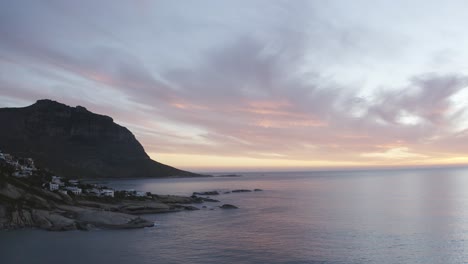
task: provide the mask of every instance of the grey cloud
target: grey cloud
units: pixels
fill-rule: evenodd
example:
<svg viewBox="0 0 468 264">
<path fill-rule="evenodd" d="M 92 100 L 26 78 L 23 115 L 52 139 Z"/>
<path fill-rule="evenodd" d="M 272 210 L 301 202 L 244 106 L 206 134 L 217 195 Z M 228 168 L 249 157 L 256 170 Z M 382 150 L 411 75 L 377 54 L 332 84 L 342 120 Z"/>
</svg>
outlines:
<svg viewBox="0 0 468 264">
<path fill-rule="evenodd" d="M 450 109 L 450 103 L 449 98 L 457 92 L 468 86 L 468 76 L 454 74 L 448 75 L 425 74 L 419 76 L 413 77 L 409 86 L 395 91 L 381 93 L 375 104 L 369 111 L 371 116 L 376 116 L 387 122 L 394 124 L 396 123 L 401 111 L 405 111 L 423 119 L 431 125 L 441 125 L 447 118 L 446 116 Z"/>
</svg>

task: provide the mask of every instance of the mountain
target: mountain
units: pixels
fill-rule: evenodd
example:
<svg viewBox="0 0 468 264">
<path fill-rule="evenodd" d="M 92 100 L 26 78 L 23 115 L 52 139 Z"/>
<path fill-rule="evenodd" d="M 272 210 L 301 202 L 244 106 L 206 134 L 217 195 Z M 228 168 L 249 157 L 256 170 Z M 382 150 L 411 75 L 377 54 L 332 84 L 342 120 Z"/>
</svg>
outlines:
<svg viewBox="0 0 468 264">
<path fill-rule="evenodd" d="M 49 169 L 62 176 L 70 178 L 120 178 L 197 176 L 201 175 L 177 169 L 150 159 L 142 146 L 128 129 L 113 122 L 111 117 L 95 114 L 80 106 L 72 107 L 50 100 L 39 100 L 31 106 L 20 108 L 0 108 L 0 149 L 13 155 L 33 158 L 38 166 Z"/>
</svg>

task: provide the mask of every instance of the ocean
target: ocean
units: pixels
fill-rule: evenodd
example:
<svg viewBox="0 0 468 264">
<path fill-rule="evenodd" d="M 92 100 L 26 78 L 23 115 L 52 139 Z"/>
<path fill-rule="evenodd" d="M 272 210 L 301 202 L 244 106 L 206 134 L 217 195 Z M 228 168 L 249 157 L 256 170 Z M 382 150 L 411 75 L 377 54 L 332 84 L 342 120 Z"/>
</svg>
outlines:
<svg viewBox="0 0 468 264">
<path fill-rule="evenodd" d="M 468 170 L 457 168 L 447 169 L 375 170 L 357 171 L 286 172 L 264 173 L 243 173 L 241 177 L 223 177 L 188 179 L 151 179 L 106 181 L 106 185 L 119 189 L 133 189 L 162 194 L 188 195 L 196 191 L 247 189 L 261 188 L 265 191 L 259 192 L 223 194 L 213 198 L 238 206 L 238 210 L 224 210 L 215 208 L 220 204 L 207 203 L 208 208 L 202 210 L 144 216 L 156 223 L 156 227 L 134 230 L 113 230 L 58 232 L 34 230 L 0 231 L 0 264 L 67 263 L 114 263 L 181 263 L 321 263 L 326 264 L 351 263 L 468 263 Z"/>
</svg>

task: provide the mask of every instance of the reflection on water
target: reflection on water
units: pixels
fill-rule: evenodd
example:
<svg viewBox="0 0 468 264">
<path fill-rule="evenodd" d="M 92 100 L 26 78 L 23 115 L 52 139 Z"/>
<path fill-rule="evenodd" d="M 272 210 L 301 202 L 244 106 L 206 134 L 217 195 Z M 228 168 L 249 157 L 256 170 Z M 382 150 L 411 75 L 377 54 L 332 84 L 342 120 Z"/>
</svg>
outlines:
<svg viewBox="0 0 468 264">
<path fill-rule="evenodd" d="M 138 230 L 54 233 L 28 230 L 0 233 L 0 249 L 1 263 L 132 263 L 396 263 L 464 263 L 468 258 L 465 242 L 468 238 L 468 170 L 458 169 L 433 169 L 427 170 L 286 173 L 248 174 L 239 178 L 219 178 L 112 181 L 105 184 L 121 189 L 134 189 L 163 194 L 190 194 L 195 191 L 206 191 L 215 189 L 260 188 L 265 192 L 257 192 L 220 195 L 219 200 L 240 206 L 240 210 L 207 210 L 147 216 L 158 223 L 158 227 Z"/>
</svg>

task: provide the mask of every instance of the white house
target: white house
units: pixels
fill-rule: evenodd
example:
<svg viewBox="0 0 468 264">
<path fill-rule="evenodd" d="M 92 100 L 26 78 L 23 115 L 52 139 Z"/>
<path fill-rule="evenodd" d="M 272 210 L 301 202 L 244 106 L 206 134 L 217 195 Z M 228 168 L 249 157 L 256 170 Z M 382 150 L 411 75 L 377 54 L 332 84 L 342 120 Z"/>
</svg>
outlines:
<svg viewBox="0 0 468 264">
<path fill-rule="evenodd" d="M 72 192 L 73 194 L 77 195 L 81 195 L 82 191 L 82 189 L 77 187 L 73 187 L 75 186 L 71 187 L 66 187 L 67 190 Z"/>
<path fill-rule="evenodd" d="M 58 184 L 59 186 L 63 186 L 66 184 L 60 180 L 62 179 L 62 178 L 58 176 L 52 176 L 52 178 L 51 182 Z"/>
<path fill-rule="evenodd" d="M 101 191 L 101 195 L 110 197 L 114 197 L 114 190 L 108 189 L 104 189 L 102 190 Z"/>
<path fill-rule="evenodd" d="M 21 169 L 24 173 L 28 174 L 32 174 L 32 173 L 34 169 L 33 167 L 23 166 L 22 165 Z"/>
<path fill-rule="evenodd" d="M 138 191 L 136 191 L 135 194 L 136 197 L 143 197 L 147 196 L 146 192 Z"/>
<path fill-rule="evenodd" d="M 53 182 L 59 184 L 61 181 L 61 177 L 57 176 L 52 176 L 52 178 L 51 182 Z"/>
<path fill-rule="evenodd" d="M 54 191 L 59 189 L 59 185 L 56 183 L 50 182 L 49 185 L 49 189 L 50 191 Z"/>
<path fill-rule="evenodd" d="M 95 188 L 88 190 L 89 193 L 93 193 L 97 195 L 100 195 L 100 190 L 96 188 Z"/>
<path fill-rule="evenodd" d="M 68 195 L 68 191 L 66 190 L 59 190 L 59 192 L 63 194 Z"/>
</svg>

